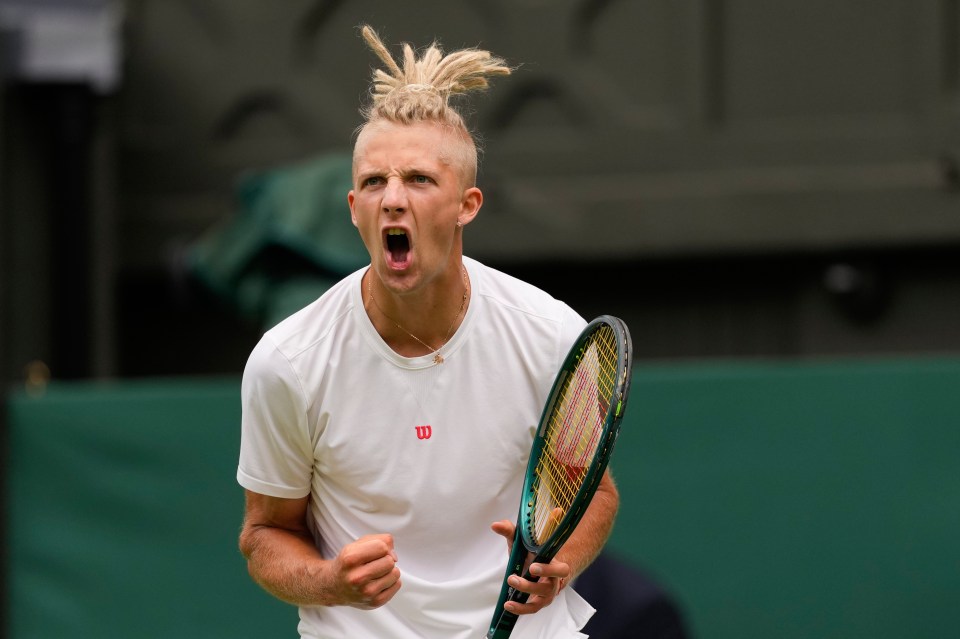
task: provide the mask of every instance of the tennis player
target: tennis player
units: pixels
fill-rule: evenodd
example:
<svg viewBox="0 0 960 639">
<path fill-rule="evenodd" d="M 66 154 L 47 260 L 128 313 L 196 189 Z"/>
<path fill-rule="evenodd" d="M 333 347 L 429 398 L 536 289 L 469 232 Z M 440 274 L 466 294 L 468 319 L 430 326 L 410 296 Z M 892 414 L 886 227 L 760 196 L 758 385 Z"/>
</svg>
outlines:
<svg viewBox="0 0 960 639">
<path fill-rule="evenodd" d="M 476 186 L 477 147 L 450 98 L 487 87 L 488 78 L 510 73 L 503 60 L 470 48 L 445 55 L 435 43 L 419 55 L 407 44 L 399 65 L 373 31 L 365 27 L 362 35 L 386 68 L 374 72 L 370 103 L 353 149 L 353 188 L 347 196 L 352 218 L 370 255 L 370 265 L 339 282 L 322 297 L 267 332 L 249 357 L 242 383 L 242 439 L 237 477 L 246 492 L 246 513 L 239 543 L 253 579 L 274 596 L 300 607 L 299 636 L 313 639 L 400 638 L 476 639 L 485 635 L 500 591 L 522 483 L 533 435 L 557 369 L 586 321 L 568 306 L 538 289 L 462 255 L 463 233 L 480 211 L 484 196 Z M 531 566 L 537 581 L 519 580 L 515 586 L 531 595 L 526 604 L 507 603 L 520 616 L 514 638 L 561 639 L 577 637 L 594 609 L 565 585 L 588 566 L 607 540 L 618 505 L 618 493 L 607 475 L 578 529 L 552 563 Z"/>
</svg>

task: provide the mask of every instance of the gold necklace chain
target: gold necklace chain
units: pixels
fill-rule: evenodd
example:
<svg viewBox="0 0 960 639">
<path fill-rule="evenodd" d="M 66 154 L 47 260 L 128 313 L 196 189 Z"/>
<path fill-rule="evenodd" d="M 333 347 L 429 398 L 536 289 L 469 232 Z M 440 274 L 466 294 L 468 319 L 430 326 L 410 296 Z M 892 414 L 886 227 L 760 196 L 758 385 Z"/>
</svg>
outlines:
<svg viewBox="0 0 960 639">
<path fill-rule="evenodd" d="M 435 364 L 441 364 L 445 361 L 439 351 L 447 342 L 451 336 L 458 319 L 463 312 L 465 307 L 469 292 L 469 285 L 466 270 L 462 266 L 462 276 L 464 284 L 464 290 L 460 306 L 451 324 L 443 341 L 437 349 L 428 344 L 405 328 L 397 321 L 385 313 L 373 295 L 372 286 L 373 276 L 372 271 L 368 284 L 368 294 L 370 299 L 381 314 L 387 319 L 394 323 L 396 327 L 408 335 L 429 350 L 433 352 L 433 360 Z"/>
</svg>

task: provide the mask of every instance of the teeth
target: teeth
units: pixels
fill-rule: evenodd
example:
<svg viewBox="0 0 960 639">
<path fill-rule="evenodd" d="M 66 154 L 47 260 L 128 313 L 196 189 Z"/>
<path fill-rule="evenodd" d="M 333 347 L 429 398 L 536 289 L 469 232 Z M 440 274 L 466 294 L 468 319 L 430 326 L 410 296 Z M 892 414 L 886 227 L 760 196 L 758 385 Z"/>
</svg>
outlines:
<svg viewBox="0 0 960 639">
<path fill-rule="evenodd" d="M 397 236 L 406 235 L 405 231 L 398 229 L 392 228 L 394 229 L 388 229 L 387 234 L 389 236 Z"/>
</svg>

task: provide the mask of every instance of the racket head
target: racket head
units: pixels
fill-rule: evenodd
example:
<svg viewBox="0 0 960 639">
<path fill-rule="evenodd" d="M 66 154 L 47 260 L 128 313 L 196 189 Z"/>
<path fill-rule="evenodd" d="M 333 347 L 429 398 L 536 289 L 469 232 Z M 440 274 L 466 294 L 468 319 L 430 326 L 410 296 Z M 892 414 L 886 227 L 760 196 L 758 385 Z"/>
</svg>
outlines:
<svg viewBox="0 0 960 639">
<path fill-rule="evenodd" d="M 605 314 L 593 320 L 585 327 L 571 348 L 558 373 L 543 410 L 526 471 L 519 518 L 520 535 L 526 548 L 537 555 L 537 561 L 549 561 L 579 522 L 599 484 L 610 458 L 626 406 L 632 370 L 632 345 L 629 331 L 622 320 Z"/>
</svg>

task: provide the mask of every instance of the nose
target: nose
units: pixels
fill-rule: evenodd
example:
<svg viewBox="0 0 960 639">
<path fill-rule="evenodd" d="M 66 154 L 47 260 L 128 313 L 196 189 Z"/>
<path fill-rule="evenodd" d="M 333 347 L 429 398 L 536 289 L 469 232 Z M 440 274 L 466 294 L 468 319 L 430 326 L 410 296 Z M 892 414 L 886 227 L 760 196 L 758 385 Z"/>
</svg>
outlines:
<svg viewBox="0 0 960 639">
<path fill-rule="evenodd" d="M 406 193 L 401 180 L 390 179 L 384 189 L 381 204 L 383 212 L 388 214 L 392 213 L 399 214 L 405 212 L 407 202 L 406 197 Z"/>
</svg>

